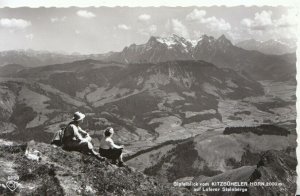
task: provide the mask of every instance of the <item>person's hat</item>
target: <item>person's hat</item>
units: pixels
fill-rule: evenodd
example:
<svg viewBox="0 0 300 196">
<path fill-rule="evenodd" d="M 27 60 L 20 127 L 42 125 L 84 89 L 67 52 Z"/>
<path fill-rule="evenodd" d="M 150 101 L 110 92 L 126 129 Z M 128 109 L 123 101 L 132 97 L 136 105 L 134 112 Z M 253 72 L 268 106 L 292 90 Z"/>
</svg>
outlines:
<svg viewBox="0 0 300 196">
<path fill-rule="evenodd" d="M 79 112 L 75 112 L 74 114 L 74 118 L 73 116 L 72 120 L 77 121 L 79 121 L 85 118 L 85 115 L 82 113 L 78 111 Z"/>
</svg>

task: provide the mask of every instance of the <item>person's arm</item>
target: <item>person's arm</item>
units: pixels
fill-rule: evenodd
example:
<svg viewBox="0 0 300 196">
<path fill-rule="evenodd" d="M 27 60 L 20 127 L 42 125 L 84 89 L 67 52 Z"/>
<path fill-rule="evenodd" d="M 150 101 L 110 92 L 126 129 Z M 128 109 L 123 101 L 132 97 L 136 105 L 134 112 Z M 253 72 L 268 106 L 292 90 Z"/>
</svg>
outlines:
<svg viewBox="0 0 300 196">
<path fill-rule="evenodd" d="M 74 135 L 78 140 L 83 141 L 84 141 L 84 139 L 80 133 L 79 133 L 78 129 L 75 125 L 71 125 L 72 129 L 73 129 Z"/>
<path fill-rule="evenodd" d="M 88 133 L 84 139 L 89 142 L 93 141 L 92 140 L 92 139 Z"/>
<path fill-rule="evenodd" d="M 78 127 L 78 131 L 83 137 L 87 137 L 88 133 L 80 128 L 81 127 Z"/>
<path fill-rule="evenodd" d="M 110 138 L 108 138 L 107 141 L 111 148 L 122 149 L 125 147 L 121 146 L 114 144 L 113 140 Z"/>
<path fill-rule="evenodd" d="M 91 142 L 92 140 L 92 139 L 88 133 L 80 128 L 79 126 L 78 129 L 79 134 L 81 134 L 81 135 L 85 141 Z"/>
</svg>

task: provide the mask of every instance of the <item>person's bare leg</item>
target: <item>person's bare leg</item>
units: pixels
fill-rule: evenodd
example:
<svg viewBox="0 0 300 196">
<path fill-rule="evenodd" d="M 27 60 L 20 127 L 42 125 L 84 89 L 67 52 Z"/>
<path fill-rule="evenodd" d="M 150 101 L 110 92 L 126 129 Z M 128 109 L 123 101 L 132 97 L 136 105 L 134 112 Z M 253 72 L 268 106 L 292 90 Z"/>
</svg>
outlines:
<svg viewBox="0 0 300 196">
<path fill-rule="evenodd" d="M 124 162 L 123 159 L 123 155 L 122 153 L 118 159 L 119 162 Z"/>
<path fill-rule="evenodd" d="M 97 158 L 97 159 L 101 161 L 105 161 L 106 159 L 107 158 L 103 157 L 97 152 L 93 150 L 91 150 L 93 156 Z"/>
<path fill-rule="evenodd" d="M 122 153 L 118 159 L 118 163 L 119 161 L 118 166 L 121 167 L 125 166 L 123 159 L 123 155 Z"/>
<path fill-rule="evenodd" d="M 106 160 L 105 159 L 104 157 L 100 156 L 100 154 L 94 150 L 93 146 L 90 141 L 89 143 L 88 141 L 88 148 L 91 154 L 99 160 L 102 161 Z"/>
</svg>

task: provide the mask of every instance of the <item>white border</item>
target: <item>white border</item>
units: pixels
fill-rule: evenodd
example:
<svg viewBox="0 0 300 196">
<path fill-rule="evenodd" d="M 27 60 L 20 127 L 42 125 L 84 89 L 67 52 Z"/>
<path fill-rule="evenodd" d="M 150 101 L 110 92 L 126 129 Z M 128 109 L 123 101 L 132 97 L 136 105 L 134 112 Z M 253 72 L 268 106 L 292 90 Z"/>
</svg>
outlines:
<svg viewBox="0 0 300 196">
<path fill-rule="evenodd" d="M 298 11 L 298 21 L 300 21 L 300 0 L 232 0 L 225 2 L 224 4 L 225 0 L 154 0 L 89 0 L 43 0 L 45 1 L 37 0 L 0 0 L 0 8 L 8 7 L 12 8 L 23 7 L 30 7 L 34 8 L 43 7 L 68 7 L 72 6 L 81 7 L 89 7 L 93 6 L 98 7 L 102 6 L 111 7 L 119 6 L 138 7 L 153 7 L 166 6 L 173 7 L 180 6 L 184 7 L 193 6 L 242 6 L 286 6 L 296 8 Z M 298 84 L 297 87 L 296 93 L 297 99 L 296 107 L 297 109 L 297 116 L 296 120 L 297 124 L 297 135 L 300 134 L 300 115 L 298 115 L 298 111 L 300 111 L 300 103 L 298 99 L 300 99 L 300 86 Z M 297 189 L 296 194 L 299 195 L 300 193 L 300 164 L 298 164 L 297 167 Z M 297 34 L 298 39 L 297 42 L 297 47 L 298 49 L 296 53 L 298 59 L 300 59 L 300 50 L 299 52 L 300 44 L 300 25 L 298 25 Z M 300 146 L 298 145 L 296 149 L 297 158 L 299 163 L 300 163 Z M 298 73 L 300 66 L 300 64 L 298 60 L 296 65 Z M 298 83 L 300 82 L 300 74 L 297 74 L 296 78 Z M 297 137 L 297 143 L 300 144 L 300 137 Z"/>
<path fill-rule="evenodd" d="M 222 6 L 238 6 L 242 5 L 249 6 L 263 6 L 267 5 L 272 6 L 290 6 L 294 7 L 299 6 L 300 2 L 299 0 L 232 0 L 228 1 L 222 0 L 70 0 L 11 0 L 0 0 L 0 7 L 13 7 L 11 8 L 20 7 L 67 7 L 74 6 L 78 7 L 103 6 L 111 7 L 118 6 L 141 7 L 146 7 L 169 6 L 173 7 L 178 6 L 215 6 L 213 5 Z"/>
</svg>

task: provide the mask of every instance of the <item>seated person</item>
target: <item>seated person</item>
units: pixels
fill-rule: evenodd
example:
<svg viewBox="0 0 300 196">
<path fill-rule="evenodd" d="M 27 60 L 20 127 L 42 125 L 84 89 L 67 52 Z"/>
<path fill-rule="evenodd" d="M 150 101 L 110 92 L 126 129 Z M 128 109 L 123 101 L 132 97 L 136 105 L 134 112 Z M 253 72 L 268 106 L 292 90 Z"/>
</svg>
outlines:
<svg viewBox="0 0 300 196">
<path fill-rule="evenodd" d="M 112 127 L 108 127 L 104 132 L 104 136 L 101 141 L 99 151 L 100 155 L 109 159 L 111 159 L 113 164 L 117 164 L 117 160 L 118 162 L 118 166 L 124 166 L 124 163 L 122 157 L 122 151 L 124 147 L 123 146 L 119 146 L 113 143 L 112 137 L 114 133 L 114 131 Z"/>
<path fill-rule="evenodd" d="M 73 151 L 77 151 L 88 154 L 92 154 L 94 156 L 99 160 L 104 161 L 105 159 L 106 158 L 100 156 L 96 151 L 94 151 L 92 143 L 91 144 L 92 139 L 86 131 L 82 130 L 79 126 L 79 124 L 83 122 L 83 120 L 85 117 L 85 115 L 79 112 L 76 112 L 72 120 L 67 126 L 64 131 L 63 139 L 63 144 L 62 146 L 64 150 Z"/>
</svg>

